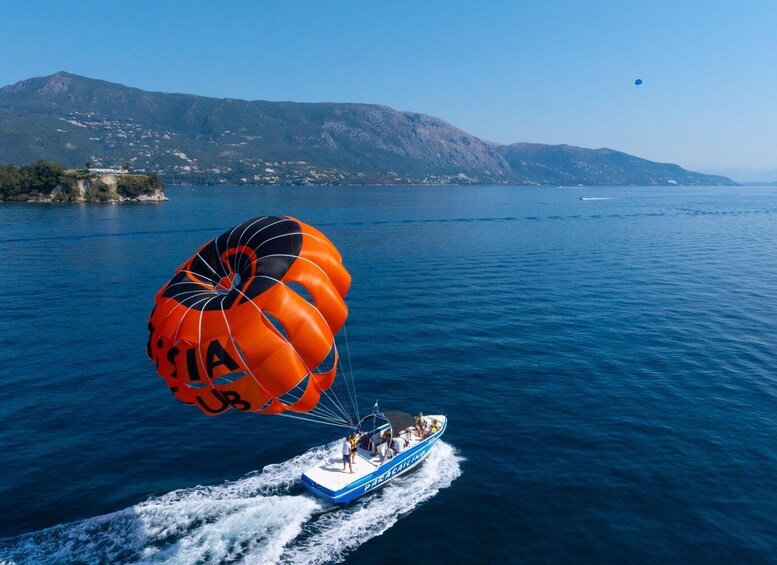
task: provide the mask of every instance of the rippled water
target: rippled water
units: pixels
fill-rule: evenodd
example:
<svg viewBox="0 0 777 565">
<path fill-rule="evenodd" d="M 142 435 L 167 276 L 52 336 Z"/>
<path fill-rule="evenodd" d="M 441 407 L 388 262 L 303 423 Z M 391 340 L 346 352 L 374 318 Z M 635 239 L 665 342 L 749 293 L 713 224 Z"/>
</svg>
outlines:
<svg viewBox="0 0 777 565">
<path fill-rule="evenodd" d="M 435 559 L 439 561 L 770 560 L 777 545 L 777 291 L 777 192 L 758 188 L 526 188 L 520 187 L 215 189 L 171 188 L 169 204 L 111 206 L 4 205 L 0 210 L 0 269 L 6 289 L 0 296 L 0 370 L 5 388 L 0 400 L 0 533 L 0 558 L 23 562 L 185 560 L 288 561 Z M 284 419 L 233 413 L 210 419 L 174 400 L 145 357 L 146 321 L 155 292 L 198 245 L 248 217 L 272 213 L 290 214 L 323 230 L 339 246 L 352 276 L 348 338 L 363 411 L 378 397 L 384 407 L 449 415 L 446 441 L 420 471 L 345 510 L 329 512 L 292 481 L 320 445 L 336 439 L 337 430 Z"/>
</svg>

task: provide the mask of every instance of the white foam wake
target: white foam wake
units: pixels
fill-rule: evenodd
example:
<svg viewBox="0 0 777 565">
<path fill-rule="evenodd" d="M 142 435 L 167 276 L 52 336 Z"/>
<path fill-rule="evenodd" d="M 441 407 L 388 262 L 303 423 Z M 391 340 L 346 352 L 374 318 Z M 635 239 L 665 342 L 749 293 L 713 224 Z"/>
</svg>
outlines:
<svg viewBox="0 0 777 565">
<path fill-rule="evenodd" d="M 261 471 L 222 485 L 181 489 L 116 512 L 0 541 L 0 563 L 221 563 L 318 563 L 338 562 L 367 540 L 383 533 L 399 519 L 449 485 L 461 474 L 459 457 L 451 446 L 440 441 L 417 471 L 395 480 L 385 488 L 343 508 L 335 508 L 305 492 L 297 482 L 300 474 L 338 446 L 339 442 L 316 448 L 286 462 L 267 466 Z"/>
</svg>

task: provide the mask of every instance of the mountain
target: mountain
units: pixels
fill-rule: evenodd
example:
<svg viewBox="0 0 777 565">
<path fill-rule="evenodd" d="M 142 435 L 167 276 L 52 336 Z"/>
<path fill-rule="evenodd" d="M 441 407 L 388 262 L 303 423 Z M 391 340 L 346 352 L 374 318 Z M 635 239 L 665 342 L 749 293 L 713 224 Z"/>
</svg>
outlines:
<svg viewBox="0 0 777 565">
<path fill-rule="evenodd" d="M 518 143 L 497 148 L 499 153 L 506 159 L 517 182 L 529 183 L 538 182 L 542 184 L 581 185 L 732 185 L 737 184 L 726 177 L 709 175 L 688 171 L 677 165 L 658 163 L 606 148 L 593 150 L 566 145 L 549 145 L 525 143 Z"/>
<path fill-rule="evenodd" d="M 725 176 L 732 179 L 739 184 L 744 185 L 777 185 L 777 169 L 732 168 L 720 170 L 710 170 L 700 171 L 706 174 L 719 175 Z"/>
<path fill-rule="evenodd" d="M 113 166 L 128 161 L 137 169 L 157 171 L 166 182 L 274 184 L 390 184 L 413 183 L 623 184 L 734 184 L 729 178 L 692 173 L 674 165 L 659 164 L 611 150 L 529 144 L 500 145 L 477 138 L 440 119 L 418 113 L 397 111 L 381 105 L 341 103 L 300 103 L 220 99 L 181 94 L 155 93 L 62 72 L 0 88 L 0 162 L 28 163 L 40 159 L 57 160 L 69 166 L 83 166 L 88 160 L 95 166 Z"/>
</svg>

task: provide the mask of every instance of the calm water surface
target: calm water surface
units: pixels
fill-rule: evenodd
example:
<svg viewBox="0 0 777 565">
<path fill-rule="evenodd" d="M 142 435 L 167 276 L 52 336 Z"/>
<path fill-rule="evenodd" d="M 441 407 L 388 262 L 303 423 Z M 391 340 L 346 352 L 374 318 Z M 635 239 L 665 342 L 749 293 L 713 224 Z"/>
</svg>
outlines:
<svg viewBox="0 0 777 565">
<path fill-rule="evenodd" d="M 777 542 L 777 191 L 761 188 L 668 188 L 382 187 L 237 189 L 192 187 L 168 189 L 171 202 L 157 205 L 3 205 L 0 209 L 0 376 L 0 561 L 33 562 L 390 562 L 772 561 Z M 363 412 L 379 397 L 384 408 L 447 414 L 451 421 L 444 441 L 419 471 L 347 508 L 330 512 L 295 483 L 296 476 L 325 450 L 301 453 L 336 440 L 340 431 L 291 420 L 230 412 L 214 419 L 175 401 L 145 356 L 146 323 L 156 291 L 200 244 L 247 218 L 266 214 L 290 214 L 323 230 L 340 249 L 353 278 L 347 332 Z"/>
</svg>

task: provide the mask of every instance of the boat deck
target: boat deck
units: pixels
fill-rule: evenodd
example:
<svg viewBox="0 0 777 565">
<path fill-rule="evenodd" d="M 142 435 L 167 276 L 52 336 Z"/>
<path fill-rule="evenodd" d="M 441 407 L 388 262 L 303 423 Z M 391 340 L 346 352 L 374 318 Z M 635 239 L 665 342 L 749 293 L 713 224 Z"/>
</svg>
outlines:
<svg viewBox="0 0 777 565">
<path fill-rule="evenodd" d="M 386 445 L 385 443 L 378 447 L 378 453 L 373 453 L 359 446 L 353 468 L 354 472 L 350 474 L 348 464 L 343 472 L 343 459 L 340 450 L 342 445 L 338 444 L 337 450 L 318 465 L 304 472 L 309 479 L 322 486 L 333 491 L 338 491 L 359 480 L 373 473 L 384 463 L 391 461 L 383 455 Z M 408 439 L 408 446 L 404 448 L 403 452 L 410 449 L 424 441 L 414 432 L 403 432 L 400 437 Z M 428 419 L 444 420 L 444 416 L 427 416 Z"/>
</svg>

